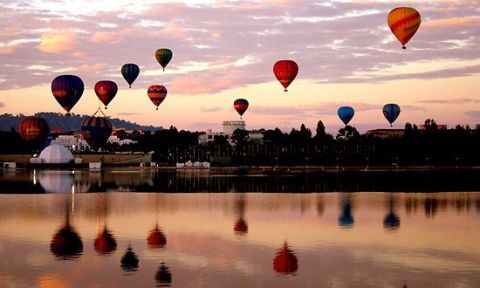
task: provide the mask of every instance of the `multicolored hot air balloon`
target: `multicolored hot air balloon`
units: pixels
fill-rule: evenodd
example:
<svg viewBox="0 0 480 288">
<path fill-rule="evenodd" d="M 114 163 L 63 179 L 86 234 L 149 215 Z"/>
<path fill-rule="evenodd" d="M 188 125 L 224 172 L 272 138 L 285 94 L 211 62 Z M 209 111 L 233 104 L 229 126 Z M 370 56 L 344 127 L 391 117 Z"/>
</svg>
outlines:
<svg viewBox="0 0 480 288">
<path fill-rule="evenodd" d="M 140 69 L 138 65 L 131 63 L 127 63 L 129 64 L 124 64 L 121 69 L 121 71 L 122 75 L 129 85 L 129 88 L 131 88 L 131 84 L 136 80 L 140 72 Z"/>
<path fill-rule="evenodd" d="M 173 57 L 173 52 L 169 49 L 165 48 L 161 48 L 155 51 L 155 57 L 159 64 L 162 66 L 163 70 L 165 70 L 165 68 Z"/>
<path fill-rule="evenodd" d="M 391 103 L 389 104 L 384 105 L 383 110 L 383 114 L 390 124 L 392 127 L 392 124 L 398 117 L 400 113 L 400 107 L 396 104 Z"/>
<path fill-rule="evenodd" d="M 273 261 L 273 267 L 276 272 L 283 274 L 291 274 L 295 273 L 298 268 L 298 261 L 296 255 L 290 250 L 288 245 L 286 241 L 282 248 L 278 250 L 276 255 Z"/>
<path fill-rule="evenodd" d="M 245 99 L 239 98 L 241 99 L 236 99 L 234 102 L 234 108 L 241 117 L 249 107 L 249 102 Z"/>
<path fill-rule="evenodd" d="M 22 139 L 28 142 L 35 143 L 39 144 L 44 142 L 47 137 L 49 132 L 49 128 L 48 124 L 46 120 L 42 118 L 33 116 L 29 116 L 24 118 L 23 118 L 19 124 L 19 131 L 21 135 Z"/>
<path fill-rule="evenodd" d="M 348 124 L 353 117 L 354 115 L 354 110 L 352 107 L 348 106 L 343 106 L 338 109 L 337 113 L 339 117 L 345 125 L 349 125 Z"/>
<path fill-rule="evenodd" d="M 166 97 L 168 92 L 166 88 L 162 85 L 152 85 L 148 88 L 147 92 L 148 96 L 152 102 L 156 107 L 156 110 L 158 110 L 158 106 L 163 102 Z"/>
<path fill-rule="evenodd" d="M 99 117 L 91 116 L 93 117 L 88 117 L 82 122 L 81 131 L 83 137 L 92 149 L 97 150 L 105 144 L 110 136 L 112 132 L 112 125 L 110 121 L 105 117 Z"/>
<path fill-rule="evenodd" d="M 68 111 L 69 112 L 78 101 L 82 95 L 84 91 L 84 84 L 82 80 L 78 76 L 72 75 L 60 75 L 53 80 L 51 84 L 51 90 L 53 95 L 59 104 L 67 111 L 67 115 L 69 115 Z"/>
<path fill-rule="evenodd" d="M 295 78 L 296 77 L 298 73 L 298 68 L 299 70 L 297 63 L 292 60 L 279 60 L 274 64 L 273 69 L 274 74 L 278 80 L 282 85 L 284 87 L 284 91 L 287 92 L 287 88 Z"/>
<path fill-rule="evenodd" d="M 105 109 L 107 109 L 107 106 L 115 96 L 118 90 L 118 87 L 116 83 L 112 81 L 108 80 L 103 80 L 97 82 L 94 87 L 94 90 L 97 96 L 100 100 L 105 106 Z"/>
<path fill-rule="evenodd" d="M 63 260 L 72 260 L 78 258 L 82 254 L 83 250 L 83 244 L 82 240 L 80 236 L 70 224 L 67 217 L 67 220 L 65 224 L 53 237 L 50 244 L 50 251 L 56 256 Z"/>
<path fill-rule="evenodd" d="M 421 21 L 421 17 L 419 12 L 413 8 L 407 7 L 398 7 L 389 12 L 387 19 L 388 24 L 392 32 L 402 45 L 402 49 L 407 49 L 405 45 L 414 35 L 418 29 L 420 25 Z"/>
</svg>

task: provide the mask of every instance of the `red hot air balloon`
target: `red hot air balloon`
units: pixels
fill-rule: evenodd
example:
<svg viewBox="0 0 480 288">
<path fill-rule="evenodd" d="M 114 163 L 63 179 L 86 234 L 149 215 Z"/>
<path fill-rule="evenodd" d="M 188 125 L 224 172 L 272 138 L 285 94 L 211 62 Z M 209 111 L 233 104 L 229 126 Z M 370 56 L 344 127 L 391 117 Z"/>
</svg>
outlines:
<svg viewBox="0 0 480 288">
<path fill-rule="evenodd" d="M 94 87 L 95 92 L 97 96 L 100 100 L 105 106 L 105 109 L 107 109 L 107 106 L 115 96 L 118 90 L 118 87 L 116 83 L 112 81 L 108 80 L 104 80 L 96 83 Z"/>
<path fill-rule="evenodd" d="M 294 253 L 290 250 L 286 242 L 285 241 L 283 248 L 279 249 L 273 261 L 273 267 L 275 271 L 281 274 L 293 274 L 298 268 L 298 262 L 297 258 Z"/>
<path fill-rule="evenodd" d="M 234 101 L 234 108 L 238 113 L 241 117 L 243 115 L 248 108 L 249 104 L 249 102 L 245 99 L 238 99 Z"/>
<path fill-rule="evenodd" d="M 94 242 L 94 247 L 96 252 L 100 254 L 109 254 L 114 251 L 115 251 L 117 247 L 117 243 L 115 239 L 112 234 L 108 231 L 106 227 L 105 227 L 102 232 L 100 232 Z"/>
<path fill-rule="evenodd" d="M 19 124 L 19 131 L 23 140 L 30 142 L 39 143 L 43 143 L 48 136 L 49 130 L 48 124 L 46 120 L 42 118 L 33 116 L 28 116 L 21 120 Z"/>
<path fill-rule="evenodd" d="M 78 101 L 82 95 L 84 90 L 84 84 L 82 80 L 78 76 L 72 75 L 60 75 L 55 78 L 52 82 L 51 86 L 51 90 L 53 95 L 59 104 L 67 111 L 67 115 L 69 115 L 68 111 L 69 112 Z"/>
<path fill-rule="evenodd" d="M 287 88 L 295 78 L 296 77 L 298 73 L 298 68 L 299 70 L 297 63 L 292 60 L 279 60 L 274 64 L 273 69 L 274 74 L 278 80 L 282 85 L 284 87 L 284 91 L 287 92 Z"/>
<path fill-rule="evenodd" d="M 156 110 L 158 110 L 158 107 L 164 100 L 166 98 L 167 94 L 167 90 L 164 86 L 160 85 L 152 85 L 148 88 L 147 92 L 148 96 L 154 105 L 157 106 Z"/>
<path fill-rule="evenodd" d="M 97 150 L 105 144 L 110 136 L 112 132 L 112 125 L 110 121 L 105 117 L 99 117 L 91 116 L 93 117 L 88 117 L 82 122 L 81 131 L 83 137 L 90 147 Z"/>
<path fill-rule="evenodd" d="M 240 218 L 235 222 L 234 227 L 234 232 L 237 234 L 244 234 L 248 233 L 248 225 L 246 221 L 242 218 Z"/>
<path fill-rule="evenodd" d="M 161 230 L 159 228 L 157 224 L 154 229 L 151 230 L 149 235 L 147 239 L 147 243 L 150 248 L 161 248 L 165 246 L 167 242 L 167 240 L 165 236 Z"/>
</svg>

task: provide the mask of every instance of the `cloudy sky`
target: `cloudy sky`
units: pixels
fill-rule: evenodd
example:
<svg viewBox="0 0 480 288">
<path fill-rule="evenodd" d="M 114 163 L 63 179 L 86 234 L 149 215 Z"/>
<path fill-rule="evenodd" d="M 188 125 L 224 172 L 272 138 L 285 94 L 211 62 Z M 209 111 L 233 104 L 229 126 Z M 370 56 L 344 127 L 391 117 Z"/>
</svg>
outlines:
<svg viewBox="0 0 480 288">
<path fill-rule="evenodd" d="M 221 129 L 221 121 L 240 119 L 233 108 L 233 101 L 238 98 L 248 98 L 250 106 L 244 117 L 248 129 L 279 127 L 287 131 L 304 123 L 312 130 L 321 119 L 332 133 L 342 125 L 335 112 L 340 105 L 352 105 L 357 112 L 351 123 L 360 130 L 390 127 L 380 111 L 383 104 L 395 102 L 401 106 L 402 113 L 393 127 L 402 128 L 407 121 L 420 124 L 428 117 L 447 125 L 480 123 L 480 6 L 478 0 L 400 1 L 365 1 L 345 0 L 325 2 L 277 0 L 265 1 L 154 1 L 123 0 L 109 1 L 67 0 L 59 1 L 37 0 L 0 0 L 0 113 L 22 113 L 27 115 L 42 111 L 64 112 L 51 94 L 50 85 L 52 79 L 61 74 L 76 74 L 85 82 L 85 93 L 71 112 L 81 114 L 93 114 L 99 106 L 93 87 L 98 80 L 114 80 L 119 86 L 119 92 L 106 111 L 107 115 L 141 123 L 167 127 L 171 125 L 190 130 Z M 422 14 L 422 24 L 405 51 L 387 28 L 386 17 L 389 11 L 398 6 L 412 6 Z M 278 59 L 293 59 L 301 67 L 297 77 L 286 94 L 273 75 L 272 66 Z M 153 84 L 166 85 L 169 95 L 157 111 L 146 95 L 147 87 Z M 140 65 L 141 74 L 130 90 L 120 72 L 121 65 L 131 62 Z M 156 48 L 169 47 L 175 55 L 166 70 L 162 71 L 154 56 Z"/>
</svg>

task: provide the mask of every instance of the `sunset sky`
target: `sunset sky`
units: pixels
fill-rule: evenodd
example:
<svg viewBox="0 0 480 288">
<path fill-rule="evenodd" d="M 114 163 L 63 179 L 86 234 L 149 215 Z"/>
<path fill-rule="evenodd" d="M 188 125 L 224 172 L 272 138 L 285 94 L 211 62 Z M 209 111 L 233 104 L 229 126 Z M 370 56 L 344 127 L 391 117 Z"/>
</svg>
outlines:
<svg viewBox="0 0 480 288">
<path fill-rule="evenodd" d="M 106 111 L 107 115 L 150 125 L 202 131 L 208 129 L 221 130 L 221 121 L 240 119 L 232 106 L 236 98 L 247 98 L 251 105 L 244 116 L 248 129 L 279 127 L 286 131 L 303 123 L 313 130 L 318 120 L 322 120 L 330 133 L 336 131 L 342 124 L 336 113 L 338 106 L 351 105 L 357 112 L 350 124 L 361 130 L 390 127 L 380 111 L 385 103 L 398 103 L 403 110 L 393 127 L 402 128 L 407 121 L 421 125 L 426 118 L 434 118 L 439 124 L 475 126 L 480 120 L 480 7 L 478 1 L 425 0 L 413 1 L 364 1 L 346 0 L 325 2 L 303 1 L 161 1 L 118 0 L 114 1 L 53 0 L 7 1 L 1 0 L 0 8 L 0 113 L 31 114 L 38 112 L 64 112 L 51 94 L 50 85 L 52 79 L 61 74 L 76 74 L 85 82 L 85 93 L 71 112 L 79 114 L 93 114 L 99 105 L 93 87 L 98 80 L 113 80 L 119 85 L 119 92 Z M 412 6 L 422 14 L 422 24 L 404 51 L 386 24 L 387 13 L 397 6 Z M 292 59 L 300 65 L 299 73 L 286 94 L 273 75 L 272 66 L 278 59 Z M 168 95 L 157 111 L 146 95 L 147 86 L 160 83 L 168 88 Z M 119 69 L 127 62 L 140 65 L 141 74 L 130 90 Z M 164 72 L 153 56 L 157 48 L 170 48 L 175 55 Z"/>
</svg>

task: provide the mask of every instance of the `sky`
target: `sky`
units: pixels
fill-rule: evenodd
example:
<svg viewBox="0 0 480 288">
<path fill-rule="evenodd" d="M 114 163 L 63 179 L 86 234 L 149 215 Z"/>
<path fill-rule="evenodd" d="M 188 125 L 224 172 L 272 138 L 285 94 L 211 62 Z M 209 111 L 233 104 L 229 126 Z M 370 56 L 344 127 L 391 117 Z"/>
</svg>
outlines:
<svg viewBox="0 0 480 288">
<path fill-rule="evenodd" d="M 303 124 L 314 131 L 318 120 L 323 120 L 328 132 L 333 133 L 343 126 L 336 113 L 339 106 L 351 105 L 356 112 L 351 124 L 362 132 L 370 129 L 391 127 L 380 112 L 385 103 L 398 103 L 402 111 L 393 128 L 403 128 L 406 122 L 421 124 L 427 117 L 452 127 L 458 124 L 474 126 L 480 122 L 480 2 L 472 0 L 365 1 L 345 0 L 324 2 L 280 0 L 260 1 L 156 1 L 118 0 L 114 1 L 52 0 L 0 0 L 0 113 L 31 115 L 37 112 L 64 112 L 51 93 L 50 84 L 55 77 L 64 74 L 78 75 L 85 84 L 85 92 L 71 112 L 78 114 L 94 114 L 100 105 L 92 88 L 99 80 L 113 80 L 119 85 L 119 91 L 105 112 L 108 116 L 121 118 L 142 124 L 200 131 L 208 130 L 221 131 L 222 120 L 239 120 L 239 116 L 233 108 L 233 101 L 238 98 L 247 98 L 251 105 L 244 116 L 248 129 L 271 128 L 279 127 L 286 132 Z M 422 15 L 421 27 L 403 50 L 386 23 L 387 12 L 398 6 L 415 7 Z M 281 59 L 292 59 L 300 65 L 298 75 L 285 94 L 272 72 L 273 63 Z M 154 84 L 167 86 L 168 95 L 157 111 L 147 96 L 147 87 Z M 130 88 L 119 72 L 124 63 L 137 63 L 141 68 L 140 76 Z M 173 50 L 173 58 L 164 72 L 154 57 L 155 51 L 164 47 Z"/>
</svg>

